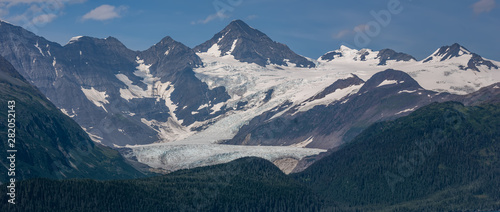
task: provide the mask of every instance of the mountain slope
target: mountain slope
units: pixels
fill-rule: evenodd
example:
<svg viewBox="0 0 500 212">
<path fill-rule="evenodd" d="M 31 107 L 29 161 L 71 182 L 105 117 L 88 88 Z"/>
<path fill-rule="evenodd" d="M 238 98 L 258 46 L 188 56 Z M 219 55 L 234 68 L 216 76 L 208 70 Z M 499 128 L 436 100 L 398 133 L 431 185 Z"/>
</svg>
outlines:
<svg viewBox="0 0 500 212">
<path fill-rule="evenodd" d="M 306 183 L 328 200 L 347 208 L 351 205 L 363 210 L 386 207 L 392 205 L 392 210 L 416 211 L 429 210 L 435 211 L 454 210 L 462 211 L 477 210 L 494 210 L 500 208 L 500 194 L 498 190 L 500 169 L 500 104 L 485 104 L 478 106 L 467 107 L 455 102 L 437 103 L 419 109 L 410 115 L 393 121 L 376 123 L 364 131 L 351 142 L 332 154 L 320 160 L 295 177 Z"/>
<path fill-rule="evenodd" d="M 349 141 L 372 123 L 382 120 L 392 119 L 405 115 L 419 107 L 429 104 L 434 101 L 443 101 L 449 98 L 450 94 L 440 94 L 424 89 L 405 72 L 388 69 L 372 76 L 368 81 L 364 82 L 356 76 L 347 79 L 350 83 L 337 87 L 341 83 L 345 83 L 346 80 L 340 80 L 326 88 L 338 87 L 328 95 L 339 95 L 336 99 L 332 99 L 330 103 L 324 103 L 307 100 L 300 104 L 291 107 L 278 117 L 274 116 L 279 110 L 269 113 L 265 113 L 256 117 L 246 125 L 242 127 L 236 135 L 227 143 L 234 144 L 261 145 L 286 145 L 299 144 L 307 140 L 307 147 L 330 149 Z M 314 96 L 328 96 L 323 94 L 327 89 Z"/>
<path fill-rule="evenodd" d="M 230 98 L 223 87 L 210 89 L 196 77 L 192 69 L 202 65 L 200 58 L 188 47 L 167 37 L 147 50 L 140 52 L 130 50 L 114 37 L 101 39 L 84 36 L 74 37 L 64 46 L 49 41 L 19 27 L 2 22 L 0 26 L 0 54 L 13 63 L 14 67 L 27 79 L 40 89 L 52 102 L 66 114 L 74 119 L 91 135 L 93 139 L 106 145 L 149 144 L 160 140 L 169 142 L 192 132 L 188 126 L 198 121 L 204 121 L 220 114 L 209 111 L 202 111 L 195 115 L 191 113 L 206 104 L 218 104 Z"/>
<path fill-rule="evenodd" d="M 178 171 L 164 176 L 144 179 L 113 181 L 73 180 L 56 181 L 42 180 L 32 180 L 19 183 L 18 195 L 20 202 L 15 208 L 5 204 L 5 195 L 0 198 L 2 211 L 24 211 L 29 210 L 56 211 L 321 211 L 321 201 L 306 187 L 285 175 L 268 161 L 257 158 L 242 158 L 229 163 L 215 166 Z"/>
<path fill-rule="evenodd" d="M 0 103 L 6 107 L 8 101 L 15 100 L 16 136 L 16 179 L 41 178 L 53 178 L 57 179 L 78 178 L 108 179 L 131 178 L 146 176 L 128 164 L 118 152 L 109 148 L 94 143 L 76 122 L 60 112 L 46 97 L 24 79 L 4 58 L 0 57 Z M 7 141 L 3 139 L 7 137 L 7 123 L 2 121 L 0 125 L 0 134 L 2 141 L 0 155 L 3 159 L 7 157 Z M 0 115 L 3 119 L 7 117 L 7 109 L 0 111 Z M 6 182 L 7 174 L 0 176 L 0 182 Z M 2 167 L 8 167 L 7 160 L 1 160 Z"/>
<path fill-rule="evenodd" d="M 213 38 L 195 47 L 194 50 L 202 53 L 209 52 L 218 56 L 232 55 L 237 60 L 242 62 L 255 63 L 261 66 L 272 64 L 288 66 L 288 61 L 298 67 L 313 67 L 316 65 L 306 58 L 295 53 L 285 45 L 271 40 L 267 35 L 249 26 L 240 20 L 233 21 L 221 31 L 213 36 Z"/>
</svg>

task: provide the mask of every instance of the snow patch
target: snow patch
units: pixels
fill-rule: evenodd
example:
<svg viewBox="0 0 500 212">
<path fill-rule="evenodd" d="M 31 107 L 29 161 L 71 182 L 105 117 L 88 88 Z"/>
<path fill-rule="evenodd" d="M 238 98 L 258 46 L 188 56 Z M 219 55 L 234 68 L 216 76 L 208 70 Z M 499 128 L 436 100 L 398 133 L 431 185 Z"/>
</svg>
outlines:
<svg viewBox="0 0 500 212">
<path fill-rule="evenodd" d="M 376 87 L 379 87 L 386 85 L 397 84 L 398 84 L 398 81 L 396 80 L 385 80 Z"/>
<path fill-rule="evenodd" d="M 409 90 L 402 90 L 398 92 L 398 94 L 405 93 L 413 93 L 417 91 L 415 90 L 411 90 L 413 91 Z"/>
<path fill-rule="evenodd" d="M 109 104 L 109 101 L 105 99 L 108 97 L 108 96 L 105 91 L 101 92 L 92 87 L 90 89 L 86 89 L 82 87 L 81 88 L 82 92 L 84 93 L 88 100 L 89 100 L 94 103 L 97 107 L 101 107 L 102 108 L 107 112 L 106 107 L 105 109 L 104 104 Z"/>
<path fill-rule="evenodd" d="M 306 146 L 312 142 L 313 142 L 313 138 L 315 137 L 311 136 L 310 137 L 303 141 L 299 143 L 291 145 L 293 147 L 305 148 Z"/>
<path fill-rule="evenodd" d="M 234 50 L 236 46 L 236 44 L 238 40 L 239 39 L 235 39 L 233 42 L 233 43 L 230 50 L 226 53 L 229 54 L 231 54 Z"/>
<path fill-rule="evenodd" d="M 413 111 L 419 107 L 417 106 L 415 106 L 415 107 L 403 110 L 395 114 L 398 115 L 404 113 Z"/>
<path fill-rule="evenodd" d="M 213 56 L 220 56 L 221 54 L 220 48 L 218 44 L 216 43 L 213 45 L 207 50 L 206 54 Z"/>
<path fill-rule="evenodd" d="M 76 36 L 74 37 L 73 37 L 69 40 L 67 44 L 70 44 L 76 42 L 81 38 L 84 36 Z"/>
<path fill-rule="evenodd" d="M 66 110 L 63 108 L 60 109 L 62 113 L 63 113 L 67 116 L 71 118 L 75 117 L 77 115 L 75 115 L 73 110 L 73 115 L 70 115 L 67 110 Z"/>
<path fill-rule="evenodd" d="M 144 118 L 141 118 L 141 121 L 152 129 L 158 132 L 160 138 L 163 143 L 172 141 L 182 139 L 194 133 L 187 128 L 182 126 L 175 118 L 169 117 L 167 121 L 166 122 L 162 122 L 152 119 L 154 120 L 148 120 Z"/>
<path fill-rule="evenodd" d="M 363 85 L 364 84 L 359 84 L 361 85 L 353 85 L 343 89 L 337 89 L 335 92 L 328 94 L 323 98 L 314 100 L 309 102 L 303 102 L 300 106 L 299 108 L 294 114 L 305 111 L 309 110 L 318 105 L 327 105 L 334 102 L 339 100 L 345 97 L 358 92 L 359 90 Z"/>
<path fill-rule="evenodd" d="M 39 48 L 38 40 L 34 46 L 35 46 L 39 51 L 42 56 L 45 56 L 40 47 Z"/>
<path fill-rule="evenodd" d="M 218 103 L 213 106 L 212 106 L 211 110 L 214 110 L 209 114 L 214 114 L 219 111 L 221 110 L 221 109 L 224 104 L 224 102 L 219 102 L 221 103 Z"/>
<path fill-rule="evenodd" d="M 94 134 L 90 133 L 86 128 L 82 127 L 83 130 L 88 134 L 92 141 L 96 142 L 97 143 L 102 143 L 103 138 Z"/>
</svg>

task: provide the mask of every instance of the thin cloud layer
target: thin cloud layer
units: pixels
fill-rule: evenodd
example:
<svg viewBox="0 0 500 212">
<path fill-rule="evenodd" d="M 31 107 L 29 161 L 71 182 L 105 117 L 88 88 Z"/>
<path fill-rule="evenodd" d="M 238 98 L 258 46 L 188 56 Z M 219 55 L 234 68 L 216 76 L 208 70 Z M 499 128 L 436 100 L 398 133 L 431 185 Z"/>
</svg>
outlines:
<svg viewBox="0 0 500 212">
<path fill-rule="evenodd" d="M 481 0 L 472 5 L 473 11 L 476 14 L 486 13 L 489 12 L 496 7 L 496 3 L 495 0 Z"/>
<path fill-rule="evenodd" d="M 0 17 L 11 22 L 22 26 L 28 28 L 32 29 L 44 25 L 53 21 L 62 14 L 66 4 L 84 3 L 87 0 L 0 0 Z M 11 11 L 14 7 L 18 10 L 14 13 L 11 13 Z M 26 8 L 23 10 L 18 8 Z"/>
<path fill-rule="evenodd" d="M 334 39 L 339 39 L 352 35 L 354 35 L 356 31 L 366 31 L 368 27 L 366 24 L 362 24 L 357 26 L 356 26 L 352 29 L 346 29 L 342 30 L 335 34 L 333 36 Z"/>
<path fill-rule="evenodd" d="M 101 21 L 113 19 L 121 17 L 123 12 L 126 10 L 126 6 L 121 6 L 117 7 L 110 5 L 106 5 L 106 4 L 98 7 L 85 14 L 82 18 L 82 20 L 96 20 Z"/>
<path fill-rule="evenodd" d="M 26 5 L 38 4 L 41 5 L 46 4 L 57 5 L 61 5 L 68 3 L 70 4 L 75 3 L 83 3 L 87 1 L 85 0 L 0 0 L 0 3 L 5 3 L 7 7 L 11 7 L 13 6 L 25 4 Z"/>
<path fill-rule="evenodd" d="M 57 19 L 57 15 L 53 14 L 44 14 L 40 15 L 34 18 L 33 19 L 32 21 L 36 24 L 44 24 L 52 22 L 56 17 Z"/>
<path fill-rule="evenodd" d="M 218 12 L 214 14 L 212 14 L 208 16 L 204 19 L 203 19 L 196 21 L 191 22 L 191 24 L 206 24 L 219 18 L 219 19 L 224 20 L 222 19 L 226 19 L 230 16 L 225 15 L 223 12 Z"/>
</svg>

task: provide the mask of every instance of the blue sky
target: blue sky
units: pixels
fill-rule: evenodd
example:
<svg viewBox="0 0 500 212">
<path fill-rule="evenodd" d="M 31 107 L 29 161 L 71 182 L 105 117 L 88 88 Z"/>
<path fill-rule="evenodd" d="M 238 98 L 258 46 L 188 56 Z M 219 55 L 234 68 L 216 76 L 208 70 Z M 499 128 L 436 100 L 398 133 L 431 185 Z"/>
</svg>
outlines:
<svg viewBox="0 0 500 212">
<path fill-rule="evenodd" d="M 500 61 L 500 14 L 498 0 L 444 0 L 440 1 L 422 0 L 351 0 L 347 1 L 315 0 L 306 1 L 292 0 L 187 0 L 183 1 L 149 0 L 94 1 L 90 0 L 0 0 L 0 18 L 14 24 L 22 26 L 48 39 L 65 45 L 72 36 L 85 35 L 101 38 L 111 36 L 116 37 L 132 50 L 145 50 L 168 35 L 188 46 L 193 47 L 209 39 L 228 24 L 231 20 L 240 19 L 265 33 L 274 40 L 286 44 L 297 53 L 312 58 L 317 58 L 328 51 L 336 49 L 342 44 L 358 48 L 364 47 L 379 50 L 383 48 L 390 48 L 413 55 L 418 59 L 422 59 L 441 46 L 459 43 L 484 57 Z M 372 14 L 380 14 L 381 20 Z"/>
</svg>

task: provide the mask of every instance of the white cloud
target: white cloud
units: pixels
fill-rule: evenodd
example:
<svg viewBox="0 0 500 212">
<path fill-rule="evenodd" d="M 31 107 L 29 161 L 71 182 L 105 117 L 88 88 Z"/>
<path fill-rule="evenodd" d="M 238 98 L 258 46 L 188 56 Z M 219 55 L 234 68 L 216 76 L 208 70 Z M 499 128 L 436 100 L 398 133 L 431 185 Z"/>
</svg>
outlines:
<svg viewBox="0 0 500 212">
<path fill-rule="evenodd" d="M 96 20 L 101 21 L 108 20 L 116 18 L 120 18 L 122 15 L 122 13 L 126 11 L 127 7 L 123 6 L 116 7 L 111 5 L 106 5 L 106 4 L 98 7 L 92 10 L 86 14 L 82 17 L 82 20 Z"/>
<path fill-rule="evenodd" d="M 496 3 L 495 0 L 481 0 L 472 5 L 473 11 L 476 15 L 477 14 L 488 12 L 489 12 L 496 7 Z"/>
<path fill-rule="evenodd" d="M 67 4 L 71 4 L 82 3 L 87 0 L 0 0 L 0 17 L 14 24 L 22 26 L 31 30 L 36 30 L 36 28 L 51 22 L 59 16 L 64 14 L 64 9 Z M 18 8 L 17 10 L 11 10 L 12 6 Z"/>
<path fill-rule="evenodd" d="M 43 14 L 38 16 L 32 19 L 33 23 L 41 25 L 44 24 L 52 22 L 58 16 L 55 14 Z"/>
<path fill-rule="evenodd" d="M 0 17 L 4 17 L 8 15 L 9 14 L 9 10 L 7 9 L 5 4 L 4 3 L 0 3 Z"/>
<path fill-rule="evenodd" d="M 335 34 L 333 36 L 334 39 L 339 39 L 343 38 L 347 36 L 354 35 L 356 31 L 366 31 L 368 29 L 368 25 L 364 24 L 362 24 L 357 26 L 356 26 L 352 29 L 346 29 L 342 30 Z"/>
<path fill-rule="evenodd" d="M 212 14 L 208 16 L 204 19 L 203 19 L 196 21 L 192 21 L 191 24 L 206 24 L 218 18 L 222 19 L 220 20 L 228 18 L 229 16 L 226 15 L 222 12 L 218 12 L 214 14 Z"/>
<path fill-rule="evenodd" d="M 339 39 L 349 35 L 353 33 L 353 30 L 347 29 L 343 29 L 345 30 L 342 30 L 332 36 L 336 39 Z"/>
<path fill-rule="evenodd" d="M 7 5 L 7 7 L 9 7 L 22 4 L 29 4 L 27 5 L 36 4 L 42 4 L 58 5 L 62 5 L 68 3 L 82 3 L 86 1 L 87 0 L 0 0 L 0 3 L 6 3 Z"/>
<path fill-rule="evenodd" d="M 246 17 L 246 20 L 253 20 L 258 18 L 258 15 L 250 15 Z"/>
</svg>

